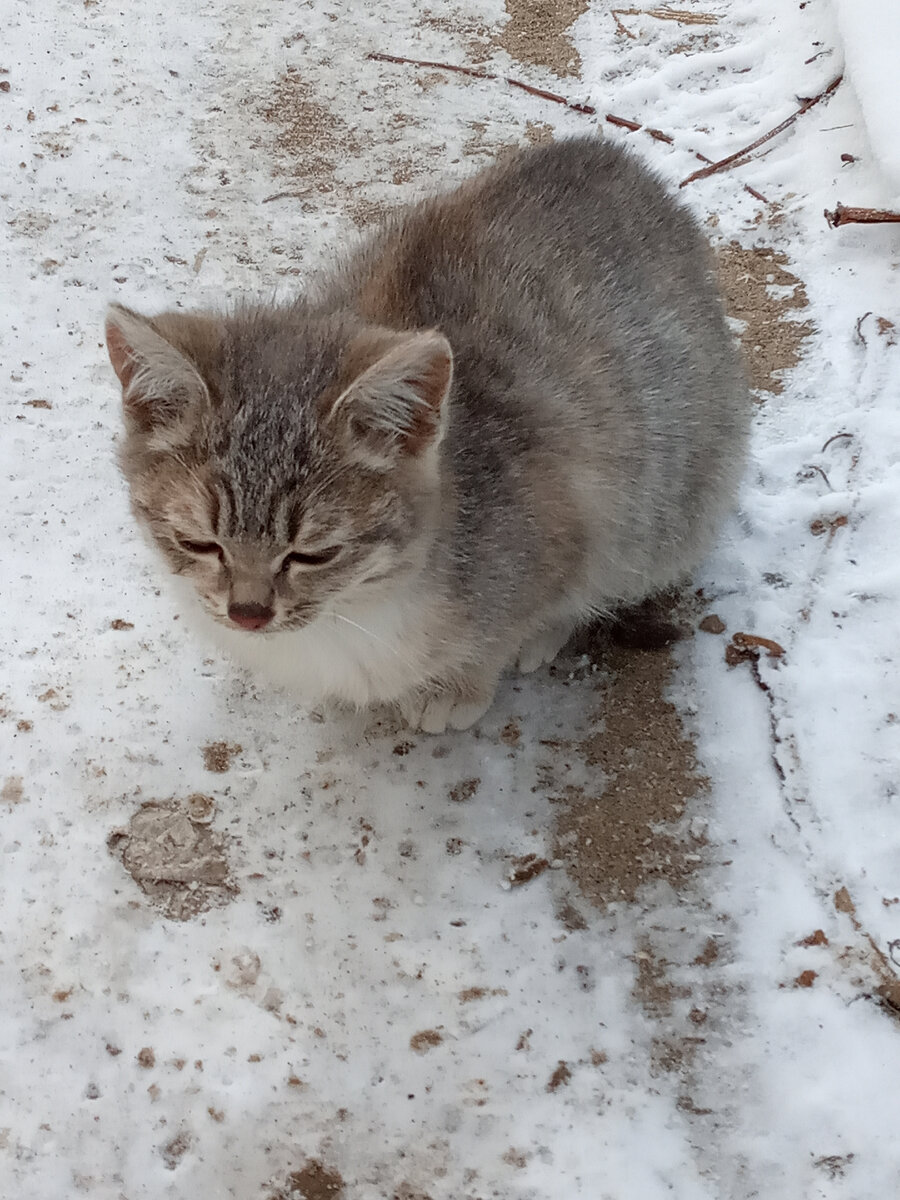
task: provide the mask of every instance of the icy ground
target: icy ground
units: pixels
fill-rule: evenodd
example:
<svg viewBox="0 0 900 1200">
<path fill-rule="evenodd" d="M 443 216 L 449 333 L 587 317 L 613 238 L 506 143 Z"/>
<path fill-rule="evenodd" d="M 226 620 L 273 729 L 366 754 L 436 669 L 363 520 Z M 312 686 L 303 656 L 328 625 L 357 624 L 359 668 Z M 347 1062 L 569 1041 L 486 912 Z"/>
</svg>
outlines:
<svg viewBox="0 0 900 1200">
<path fill-rule="evenodd" d="M 871 146 L 853 81 L 872 103 L 867 54 L 856 45 L 850 77 L 749 161 L 682 189 L 728 264 L 750 358 L 785 336 L 795 349 L 759 388 L 753 459 L 738 514 L 697 579 L 706 609 L 728 627 L 681 643 L 670 686 L 685 732 L 651 683 L 668 675 L 643 657 L 564 661 L 557 670 L 508 686 L 478 730 L 434 739 L 382 723 L 320 724 L 242 678 L 190 636 L 130 518 L 114 460 L 119 398 L 99 339 L 104 304 L 114 296 L 142 307 L 296 288 L 312 264 L 382 209 L 474 169 L 503 145 L 594 128 L 627 141 L 672 183 L 755 140 L 842 73 L 843 45 L 829 0 L 687 0 L 649 13 L 578 1 L 490 3 L 202 0 L 195 5 L 7 0 L 0 24 L 0 199 L 2 203 L 2 644 L 0 704 L 0 1195 L 18 1200 L 211 1198 L 305 1200 L 876 1200 L 900 1188 L 900 852 L 900 565 L 896 549 L 900 492 L 900 226 L 827 228 L 825 207 L 887 204 L 896 193 Z M 476 66 L 596 105 L 595 119 L 492 81 L 367 60 L 369 50 Z M 684 764 L 685 794 L 666 782 L 658 823 L 651 802 L 677 759 Z M 729 640 L 736 632 L 771 639 L 756 657 Z M 792 315 L 794 324 L 757 324 L 760 312 Z M 647 127 L 633 132 L 602 120 L 608 113 Z"/>
</svg>

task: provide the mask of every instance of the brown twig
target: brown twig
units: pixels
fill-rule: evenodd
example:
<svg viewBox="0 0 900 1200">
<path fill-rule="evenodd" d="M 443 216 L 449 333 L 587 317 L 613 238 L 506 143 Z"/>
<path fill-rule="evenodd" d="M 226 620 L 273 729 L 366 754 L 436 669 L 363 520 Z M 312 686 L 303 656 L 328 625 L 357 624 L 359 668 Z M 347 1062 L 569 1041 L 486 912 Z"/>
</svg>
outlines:
<svg viewBox="0 0 900 1200">
<path fill-rule="evenodd" d="M 275 193 L 264 198 L 260 203 L 266 203 L 285 198 L 307 198 L 310 194 L 310 188 L 303 191 L 286 191 Z"/>
<path fill-rule="evenodd" d="M 900 212 L 880 209 L 845 206 L 838 202 L 833 211 L 825 210 L 824 215 L 829 227 L 834 228 L 851 223 L 866 224 L 900 223 Z"/>
<path fill-rule="evenodd" d="M 643 130 L 656 140 L 662 141 L 668 144 L 674 144 L 674 138 L 660 130 L 646 127 L 635 121 L 613 115 L 608 113 L 604 119 L 609 123 L 619 127 L 625 128 L 633 132 Z M 766 197 L 750 185 L 744 184 L 744 190 L 763 203 L 769 203 Z M 695 152 L 695 157 L 700 161 L 708 164 L 712 161 L 700 152 Z"/>
<path fill-rule="evenodd" d="M 859 919 L 856 908 L 849 891 L 845 885 L 834 893 L 833 901 L 835 909 L 847 916 L 855 932 L 860 934 L 869 947 L 868 965 L 880 982 L 875 991 L 881 1000 L 885 1002 L 895 1016 L 900 1010 L 900 981 L 891 966 L 891 961 L 864 927 Z M 889 943 L 889 949 L 893 949 L 893 943 Z"/>
<path fill-rule="evenodd" d="M 822 467 L 816 464 L 805 464 L 804 470 L 819 474 L 825 482 L 829 489 L 829 490 L 834 491 L 828 476 Z"/>
<path fill-rule="evenodd" d="M 484 80 L 505 82 L 509 85 L 520 89 L 532 95 L 561 104 L 571 110 L 588 115 L 596 115 L 596 110 L 593 106 L 571 102 L 561 95 L 530 85 L 514 78 L 496 75 L 476 68 L 426 60 L 421 60 L 375 52 L 370 52 L 366 58 L 375 61 L 402 64 L 453 72 Z"/>
<path fill-rule="evenodd" d="M 618 127 L 622 127 L 628 129 L 633 132 L 642 129 L 642 125 L 635 121 L 609 114 L 607 114 L 604 119 L 609 123 Z"/>
<path fill-rule="evenodd" d="M 683 187 L 692 182 L 727 169 L 746 157 L 761 146 L 794 124 L 797 119 L 834 92 L 844 78 L 840 74 L 821 92 L 813 97 L 804 99 L 799 109 L 775 127 L 755 140 L 749 145 L 736 152 L 693 173 L 683 180 L 679 186 Z"/>
<path fill-rule="evenodd" d="M 856 323 L 856 336 L 859 341 L 864 347 L 868 345 L 865 337 L 862 332 L 862 325 L 867 318 L 872 315 L 871 309 L 858 319 Z M 834 435 L 839 436 L 843 435 Z"/>
<path fill-rule="evenodd" d="M 370 52 L 367 56 L 368 60 L 415 66 L 451 72 L 486 81 L 501 81 L 535 96 L 561 104 L 570 110 L 591 116 L 597 115 L 597 110 L 591 105 L 574 103 L 555 93 L 540 89 L 511 77 L 496 75 L 477 68 L 428 60 L 421 60 L 375 52 Z M 661 130 L 644 126 L 639 122 L 607 113 L 604 117 L 606 122 L 633 132 L 643 130 L 655 140 L 674 145 L 674 138 Z M 763 203 L 769 203 L 766 197 L 749 185 L 744 184 L 744 190 Z M 711 160 L 699 152 L 695 152 L 695 156 L 699 161 L 709 164 Z"/>
<path fill-rule="evenodd" d="M 853 439 L 854 435 L 848 432 L 840 432 L 831 436 L 822 446 L 820 453 L 824 452 L 831 444 L 840 439 Z"/>
</svg>

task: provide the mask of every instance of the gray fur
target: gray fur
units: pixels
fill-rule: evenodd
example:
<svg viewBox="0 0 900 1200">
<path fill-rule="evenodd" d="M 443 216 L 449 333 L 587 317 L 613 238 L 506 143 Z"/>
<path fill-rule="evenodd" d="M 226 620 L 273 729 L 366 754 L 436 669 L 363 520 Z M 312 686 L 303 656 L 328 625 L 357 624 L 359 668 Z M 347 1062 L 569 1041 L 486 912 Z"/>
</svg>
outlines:
<svg viewBox="0 0 900 1200">
<path fill-rule="evenodd" d="M 260 665 L 278 658 L 277 675 L 312 700 L 327 692 L 352 703 L 397 702 L 413 724 L 429 729 L 470 724 L 488 707 L 501 670 L 517 661 L 527 670 L 553 655 L 577 623 L 676 584 L 699 562 L 733 498 L 743 462 L 751 406 L 712 275 L 709 250 L 692 219 L 633 157 L 608 143 L 585 137 L 521 152 L 460 186 L 398 214 L 300 301 L 219 315 L 143 317 L 113 309 L 109 326 L 128 341 L 130 372 L 109 345 L 125 389 L 128 437 L 122 460 L 137 510 L 178 573 L 192 577 L 209 611 L 224 626 L 240 578 L 240 602 L 272 606 L 271 632 L 233 635 L 233 650 Z M 329 544 L 345 547 L 328 565 L 278 570 L 286 552 Z M 221 560 L 194 561 L 174 534 L 222 546 Z M 161 337 L 185 359 L 185 381 L 201 377 L 206 390 L 174 379 L 171 358 L 158 352 Z M 148 349 L 141 350 L 140 321 L 147 327 Z M 167 368 L 153 388 L 154 362 Z"/>
</svg>

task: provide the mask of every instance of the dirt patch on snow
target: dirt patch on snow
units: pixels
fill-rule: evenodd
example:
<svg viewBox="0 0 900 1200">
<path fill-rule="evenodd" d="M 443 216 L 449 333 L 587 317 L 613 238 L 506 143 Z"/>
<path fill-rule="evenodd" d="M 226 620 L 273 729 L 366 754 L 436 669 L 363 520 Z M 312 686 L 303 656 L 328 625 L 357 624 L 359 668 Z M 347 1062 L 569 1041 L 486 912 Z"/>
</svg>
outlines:
<svg viewBox="0 0 900 1200">
<path fill-rule="evenodd" d="M 617 901 L 634 902 L 643 886 L 664 879 L 677 889 L 698 869 L 705 840 L 701 828 L 693 833 L 685 811 L 691 799 L 704 793 L 708 785 L 698 767 L 694 745 L 682 726 L 676 707 L 664 696 L 674 667 L 667 650 L 641 650 L 613 647 L 604 652 L 601 660 L 610 677 L 603 690 L 596 733 L 570 748 L 597 781 L 595 785 L 566 787 L 557 820 L 555 853 L 567 862 L 568 868 L 585 897 L 600 908 Z"/>
<path fill-rule="evenodd" d="M 211 829 L 208 824 L 212 814 L 211 805 L 199 804 L 206 797 L 192 797 L 183 804 L 177 801 L 145 803 L 132 817 L 127 827 L 113 831 L 108 838 L 108 846 L 152 903 L 170 920 L 187 920 L 208 909 L 226 904 L 236 894 L 237 888 L 230 880 L 226 836 Z"/>
<path fill-rule="evenodd" d="M 646 939 L 635 952 L 635 961 L 637 973 L 633 989 L 633 995 L 648 1016 L 657 1020 L 670 1017 L 672 1013 L 673 1003 L 676 997 L 682 997 L 687 994 L 686 989 L 676 989 L 666 970 L 670 965 L 667 961 L 659 957 L 649 939 Z"/>
<path fill-rule="evenodd" d="M 310 194 L 333 191 L 332 179 L 340 161 L 360 150 L 360 145 L 347 123 L 322 103 L 312 82 L 303 75 L 298 68 L 292 67 L 277 82 L 271 100 L 261 111 L 265 120 L 279 126 L 274 145 L 280 153 L 275 173 L 293 176 L 308 183 Z"/>
<path fill-rule="evenodd" d="M 567 32 L 574 23 L 588 8 L 587 0 L 506 0 L 505 8 L 510 18 L 497 39 L 497 44 L 519 62 L 530 65 L 548 67 L 558 76 L 578 76 L 582 67 L 581 59 Z"/>
<path fill-rule="evenodd" d="M 729 315 L 745 323 L 741 343 L 751 387 L 756 390 L 777 394 L 783 390 L 780 373 L 797 365 L 801 359 L 804 342 L 812 332 L 812 322 L 793 319 L 791 314 L 809 307 L 804 283 L 787 268 L 788 256 L 769 247 L 744 247 L 734 241 L 718 250 L 718 268 L 719 280 Z"/>
<path fill-rule="evenodd" d="M 231 744 L 224 741 L 219 741 L 207 745 L 202 748 L 203 759 L 206 770 L 212 773 L 224 774 L 230 770 L 233 758 L 242 752 L 242 747 L 237 744 Z"/>
<path fill-rule="evenodd" d="M 11 807 L 21 803 L 24 797 L 24 788 L 22 776 L 15 775 L 7 777 L 0 790 L 0 800 Z"/>
<path fill-rule="evenodd" d="M 480 64 L 488 60 L 493 52 L 492 38 L 493 30 L 481 20 L 459 12 L 450 17 L 435 16 L 427 9 L 418 23 L 421 28 L 428 29 L 462 40 L 468 62 L 475 64 Z"/>
<path fill-rule="evenodd" d="M 268 1200 L 341 1200 L 344 1196 L 344 1181 L 338 1172 L 330 1169 L 319 1160 L 310 1160 L 300 1170 L 291 1173 L 285 1184 L 269 1195 Z"/>
<path fill-rule="evenodd" d="M 442 1034 L 437 1030 L 433 1029 L 429 1029 L 418 1032 L 410 1037 L 410 1046 L 417 1054 L 424 1054 L 442 1043 L 444 1039 Z"/>
</svg>

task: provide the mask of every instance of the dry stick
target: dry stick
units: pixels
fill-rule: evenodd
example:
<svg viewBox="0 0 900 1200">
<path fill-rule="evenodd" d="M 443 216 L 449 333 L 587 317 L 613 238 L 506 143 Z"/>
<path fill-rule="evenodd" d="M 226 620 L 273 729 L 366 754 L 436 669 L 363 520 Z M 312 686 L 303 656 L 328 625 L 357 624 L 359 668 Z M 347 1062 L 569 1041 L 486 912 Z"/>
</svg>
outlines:
<svg viewBox="0 0 900 1200">
<path fill-rule="evenodd" d="M 452 72 L 483 80 L 505 82 L 530 94 L 561 104 L 571 110 L 587 115 L 597 115 L 594 106 L 574 103 L 555 93 L 534 87 L 511 77 L 500 76 L 472 67 L 427 60 L 420 60 L 370 51 L 366 58 L 374 61 L 410 65 Z M 604 118 L 608 123 L 633 131 L 643 130 L 654 139 L 669 144 L 674 144 L 674 138 L 658 129 L 643 126 L 637 122 L 607 113 Z M 763 203 L 769 203 L 766 197 L 746 183 L 743 189 Z M 695 152 L 695 157 L 706 164 L 712 161 L 699 152 Z"/>
<path fill-rule="evenodd" d="M 311 195 L 311 189 L 307 189 L 302 191 L 284 191 L 273 194 L 264 198 L 260 203 L 266 203 L 285 198 L 306 198 Z"/>
<path fill-rule="evenodd" d="M 596 109 L 589 105 L 574 103 L 559 95 L 506 76 L 500 76 L 475 68 L 426 60 L 420 60 L 374 52 L 370 52 L 366 57 L 371 60 L 399 64 L 404 64 L 453 72 L 484 80 L 494 81 L 501 80 L 532 95 L 559 103 L 572 110 L 588 115 L 596 115 Z"/>
<path fill-rule="evenodd" d="M 727 169 L 791 126 L 798 118 L 820 102 L 832 94 L 842 81 L 843 76 L 839 75 L 821 92 L 814 97 L 805 99 L 799 109 L 774 128 L 761 136 L 749 145 L 734 153 L 695 172 L 682 181 L 679 186 L 684 187 L 689 183 Z"/>
<path fill-rule="evenodd" d="M 656 140 L 662 141 L 668 144 L 674 144 L 674 138 L 660 130 L 642 126 L 637 122 L 609 114 L 604 117 L 607 122 L 619 127 L 625 128 L 631 131 L 643 130 Z M 763 203 L 769 203 L 768 199 L 757 190 L 748 184 L 743 184 L 744 190 Z M 695 157 L 706 164 L 712 161 L 700 152 L 695 152 Z"/>
<path fill-rule="evenodd" d="M 851 223 L 870 224 L 893 223 L 900 223 L 900 212 L 879 209 L 845 206 L 838 202 L 833 212 L 825 210 L 824 215 L 829 227 L 834 228 Z"/>
<path fill-rule="evenodd" d="M 827 439 L 821 449 L 820 453 L 824 452 L 827 447 L 839 439 L 853 439 L 854 435 L 848 432 L 839 432 Z M 866 318 L 862 318 L 859 320 L 863 320 Z M 866 316 L 870 315 L 868 312 Z"/>
</svg>

